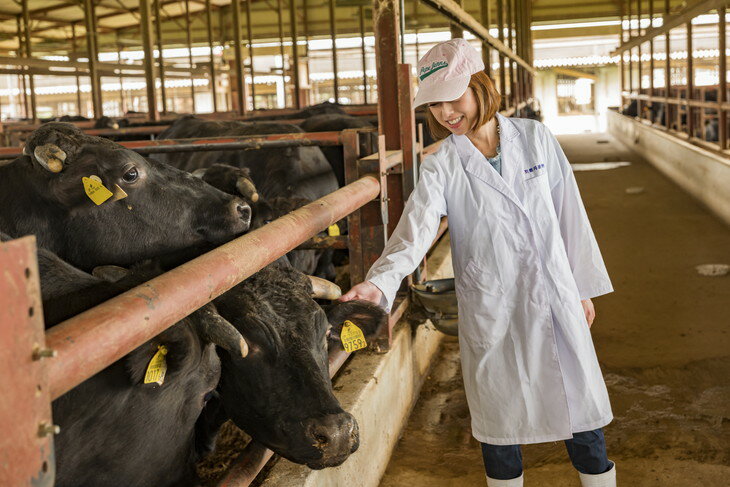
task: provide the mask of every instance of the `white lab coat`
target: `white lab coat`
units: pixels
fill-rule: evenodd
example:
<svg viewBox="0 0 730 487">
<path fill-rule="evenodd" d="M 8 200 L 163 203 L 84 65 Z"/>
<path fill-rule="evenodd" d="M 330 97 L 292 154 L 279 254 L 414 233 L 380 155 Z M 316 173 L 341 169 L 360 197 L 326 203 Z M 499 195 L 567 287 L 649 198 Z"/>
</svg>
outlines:
<svg viewBox="0 0 730 487">
<path fill-rule="evenodd" d="M 382 290 L 389 309 L 403 278 L 412 272 L 424 256 L 437 231 L 441 215 L 448 215 L 456 289 L 459 305 L 459 335 L 463 378 L 472 421 L 472 432 L 477 441 L 498 445 L 537 443 L 572 438 L 572 433 L 592 430 L 605 426 L 613 419 L 608 397 L 580 300 L 612 292 L 612 286 L 584 208 L 569 162 L 553 135 L 540 122 L 524 119 L 508 119 L 498 114 L 501 131 L 502 177 L 465 136 L 449 136 L 437 151 L 423 160 L 418 184 L 409 199 L 402 216 L 383 253 L 370 270 L 366 278 Z"/>
</svg>

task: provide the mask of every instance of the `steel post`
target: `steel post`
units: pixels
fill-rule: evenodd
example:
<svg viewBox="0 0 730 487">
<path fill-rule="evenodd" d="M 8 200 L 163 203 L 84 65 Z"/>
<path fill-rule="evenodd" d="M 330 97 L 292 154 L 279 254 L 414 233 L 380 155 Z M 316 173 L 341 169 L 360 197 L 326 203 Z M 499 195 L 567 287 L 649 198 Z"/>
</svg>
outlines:
<svg viewBox="0 0 730 487">
<path fill-rule="evenodd" d="M 339 100 L 338 64 L 336 42 L 336 19 L 335 0 L 329 0 L 329 18 L 330 36 L 332 44 L 332 55 L 333 77 L 333 84 L 334 100 L 337 104 Z"/>
<path fill-rule="evenodd" d="M 28 0 L 22 0 L 21 4 L 22 8 L 24 31 L 24 41 L 25 53 L 28 58 L 32 58 L 32 45 L 31 34 L 30 17 L 28 7 Z M 30 92 L 30 117 L 34 123 L 37 119 L 37 103 L 35 89 L 35 81 L 33 75 L 29 73 L 28 78 L 28 84 Z"/>
<path fill-rule="evenodd" d="M 88 65 L 91 88 L 91 93 L 93 112 L 93 117 L 99 120 L 103 115 L 103 109 L 101 99 L 101 85 L 97 66 L 98 64 L 98 47 L 96 43 L 94 15 L 94 7 L 91 0 L 84 0 L 84 7 L 87 49 Z"/>
<path fill-rule="evenodd" d="M 194 68 L 192 50 L 192 25 L 190 15 L 189 0 L 185 0 L 184 4 L 185 10 L 186 38 L 188 53 L 188 62 L 190 69 L 190 79 L 191 87 L 190 85 L 192 108 L 192 113 L 197 113 L 195 97 L 194 76 L 193 71 Z"/>
<path fill-rule="evenodd" d="M 146 90 L 148 106 L 148 113 L 149 119 L 154 121 L 159 120 L 155 83 L 156 78 L 155 73 L 155 66 L 153 56 L 152 26 L 150 0 L 140 0 L 140 6 L 142 38 L 144 54 L 144 58 L 143 63 L 145 70 Z"/>
<path fill-rule="evenodd" d="M 242 38 L 240 12 L 240 0 L 231 0 L 231 7 L 232 11 L 234 33 L 233 38 L 235 56 L 234 63 L 234 67 L 236 79 L 236 97 L 238 114 L 246 115 L 247 110 L 246 106 L 245 91 L 245 82 L 243 66 L 243 57 L 241 45 Z"/>
<path fill-rule="evenodd" d="M 167 96 L 165 84 L 165 71 L 163 49 L 162 25 L 163 21 L 161 14 L 161 9 L 160 0 L 154 0 L 155 18 L 155 24 L 156 40 L 158 52 L 158 74 L 160 81 L 160 89 L 162 112 L 165 113 L 168 111 L 167 104 Z"/>
<path fill-rule="evenodd" d="M 19 73 L 19 87 L 21 90 L 22 95 L 21 99 L 22 101 L 23 115 L 26 119 L 30 118 L 30 113 L 27 89 L 26 84 L 26 75 L 23 73 Z M 25 50 L 23 41 L 24 37 L 21 21 L 22 14 L 16 17 L 16 29 L 18 41 L 18 49 L 17 56 L 22 58 L 25 54 Z"/>
<path fill-rule="evenodd" d="M 257 107 L 256 100 L 255 77 L 253 42 L 253 28 L 251 20 L 251 0 L 244 0 L 246 7 L 246 23 L 248 43 L 249 63 L 249 69 L 251 80 L 251 90 L 252 110 L 256 111 Z"/>
<path fill-rule="evenodd" d="M 207 36 L 210 55 L 209 58 L 210 68 L 210 82 L 213 112 L 214 114 L 218 111 L 217 88 L 217 72 L 215 63 L 214 50 L 212 20 L 212 15 L 211 0 L 205 0 L 206 16 L 206 22 Z"/>
<path fill-rule="evenodd" d="M 507 96 L 506 89 L 506 77 L 505 56 L 500 52 L 498 57 L 499 61 L 500 91 L 502 97 L 502 107 L 505 108 L 508 104 L 506 96 Z M 504 44 L 504 29 L 505 25 L 504 10 L 504 6 L 503 4 L 505 0 L 497 0 L 498 32 L 498 38 L 500 42 Z"/>
<path fill-rule="evenodd" d="M 81 93 L 80 78 L 78 74 L 75 75 L 76 87 L 76 93 L 77 113 L 80 117 L 82 115 L 81 100 Z M 76 52 L 77 46 L 76 39 L 77 41 L 76 32 L 76 24 L 72 22 L 71 26 L 72 30 L 72 40 L 71 38 L 73 54 L 68 58 L 73 61 L 77 60 Z M 78 73 L 78 68 L 76 68 L 76 73 Z"/>
<path fill-rule="evenodd" d="M 124 85 L 122 72 L 120 68 L 118 79 L 120 86 L 119 94 L 120 96 L 120 111 L 123 116 L 127 112 L 125 96 L 124 91 Z M 122 44 L 119 41 L 118 30 L 116 35 L 117 39 L 117 54 L 119 63 L 121 63 Z"/>
<path fill-rule="evenodd" d="M 283 13 L 283 0 L 277 0 L 277 17 L 279 41 L 279 46 L 281 61 L 281 73 L 284 96 L 284 107 L 287 107 L 286 86 L 286 71 L 284 42 Z"/>
<path fill-rule="evenodd" d="M 368 104 L 369 81 L 367 75 L 366 47 L 365 42 L 364 7 L 361 5 L 359 8 L 359 24 L 361 43 L 361 60 L 363 76 L 363 94 L 364 104 Z"/>
<path fill-rule="evenodd" d="M 46 345 L 44 330 L 39 278 L 36 256 L 35 238 L 31 236 L 0 244 L 0 267 L 3 271 L 0 275 L 0 382 L 3 388 L 3 399 L 0 403 L 0 430 L 2 434 L 0 441 L 0 485 L 49 487 L 53 486 L 55 471 L 53 434 L 57 432 L 52 422 L 50 389 L 48 385 L 48 367 L 53 355 Z"/>
<path fill-rule="evenodd" d="M 484 26 L 489 30 L 490 24 L 490 0 L 481 0 L 480 4 L 481 10 L 481 21 Z M 485 71 L 487 75 L 491 77 L 491 51 L 489 45 L 485 43 L 482 43 L 482 55 L 483 61 L 485 65 Z"/>
<path fill-rule="evenodd" d="M 727 100 L 727 49 L 726 7 L 718 8 L 719 20 L 719 79 L 718 96 L 719 138 L 720 150 L 725 151 L 728 147 L 728 114 L 726 109 L 722 108 L 723 105 Z"/>
<path fill-rule="evenodd" d="M 294 90 L 293 95 L 294 105 L 296 109 L 301 109 L 302 105 L 300 79 L 299 52 L 297 44 L 298 40 L 298 22 L 296 12 L 297 14 L 297 0 L 290 0 L 290 27 L 292 43 L 292 58 L 294 83 L 293 90 Z"/>
<path fill-rule="evenodd" d="M 688 137 L 690 138 L 694 137 L 694 116 L 693 109 L 689 103 L 690 99 L 694 99 L 694 73 L 693 50 L 693 32 L 691 19 L 686 23 L 687 41 L 687 62 L 686 109 L 686 128 Z"/>
</svg>

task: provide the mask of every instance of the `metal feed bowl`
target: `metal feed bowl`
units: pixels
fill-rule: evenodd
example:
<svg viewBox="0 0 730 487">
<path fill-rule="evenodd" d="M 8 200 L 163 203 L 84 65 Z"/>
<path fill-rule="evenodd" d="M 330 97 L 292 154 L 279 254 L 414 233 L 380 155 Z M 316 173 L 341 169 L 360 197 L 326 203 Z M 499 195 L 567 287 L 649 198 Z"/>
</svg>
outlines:
<svg viewBox="0 0 730 487">
<path fill-rule="evenodd" d="M 414 305 L 419 306 L 424 316 L 431 320 L 435 327 L 440 331 L 446 334 L 454 336 L 458 336 L 458 310 L 454 278 L 428 281 L 421 284 L 415 284 L 411 286 Z"/>
</svg>

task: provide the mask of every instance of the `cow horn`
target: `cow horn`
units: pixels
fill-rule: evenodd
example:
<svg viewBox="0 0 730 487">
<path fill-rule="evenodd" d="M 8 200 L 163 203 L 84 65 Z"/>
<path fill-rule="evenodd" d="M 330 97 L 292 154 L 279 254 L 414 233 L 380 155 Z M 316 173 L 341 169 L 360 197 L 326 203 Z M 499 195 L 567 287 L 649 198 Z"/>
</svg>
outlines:
<svg viewBox="0 0 730 487">
<path fill-rule="evenodd" d="M 37 161 L 44 167 L 51 172 L 58 173 L 63 170 L 63 164 L 67 156 L 66 153 L 57 146 L 53 144 L 44 144 L 46 145 L 37 146 L 34 150 L 34 155 Z"/>
<path fill-rule="evenodd" d="M 259 195 L 252 181 L 245 177 L 239 177 L 237 181 L 236 186 L 240 194 L 251 201 L 251 202 L 256 203 L 259 199 Z"/>
<path fill-rule="evenodd" d="M 207 170 L 207 168 L 199 168 L 201 169 L 197 169 L 191 173 L 193 176 L 201 179 L 203 178 Z"/>
<path fill-rule="evenodd" d="M 241 333 L 228 321 L 217 313 L 211 306 L 205 306 L 199 310 L 205 316 L 198 331 L 202 338 L 209 342 L 213 343 L 234 354 L 244 357 L 248 356 L 248 345 Z"/>
<path fill-rule="evenodd" d="M 313 288 L 312 297 L 318 299 L 336 300 L 343 294 L 339 286 L 327 280 L 309 275 L 311 276 L 307 276 L 310 280 Z"/>
</svg>

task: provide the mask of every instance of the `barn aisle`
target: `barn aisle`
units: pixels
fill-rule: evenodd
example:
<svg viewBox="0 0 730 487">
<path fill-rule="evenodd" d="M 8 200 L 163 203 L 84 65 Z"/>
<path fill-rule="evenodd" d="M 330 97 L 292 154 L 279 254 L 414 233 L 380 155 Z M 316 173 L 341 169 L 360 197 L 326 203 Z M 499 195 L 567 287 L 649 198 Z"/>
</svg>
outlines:
<svg viewBox="0 0 730 487">
<path fill-rule="evenodd" d="M 572 163 L 627 161 L 632 164 L 607 170 L 576 172 L 585 204 L 617 292 L 595 300 L 597 318 L 593 328 L 593 336 L 610 393 L 615 416 L 614 422 L 606 428 L 609 457 L 617 461 L 619 485 L 638 487 L 649 486 L 678 487 L 727 485 L 730 469 L 730 381 L 730 339 L 728 328 L 728 297 L 730 293 L 730 276 L 710 277 L 700 276 L 694 266 L 711 263 L 730 263 L 730 232 L 726 226 L 660 173 L 605 133 L 564 136 L 559 139 Z M 469 418 L 460 375 L 457 341 L 448 339 L 423 389 L 422 393 L 380 486 L 385 487 L 420 486 L 458 487 L 485 485 L 479 445 L 469 434 Z M 524 447 L 526 486 L 579 487 L 578 478 L 569 463 L 562 442 Z"/>
</svg>

